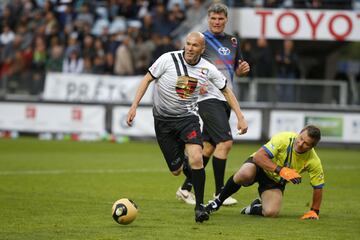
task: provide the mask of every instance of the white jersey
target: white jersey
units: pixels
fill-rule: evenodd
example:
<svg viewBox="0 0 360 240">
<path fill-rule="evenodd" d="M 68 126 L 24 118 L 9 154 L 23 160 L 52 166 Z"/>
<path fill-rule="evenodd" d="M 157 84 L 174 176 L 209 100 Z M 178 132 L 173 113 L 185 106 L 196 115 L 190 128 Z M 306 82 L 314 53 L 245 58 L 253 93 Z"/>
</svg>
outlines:
<svg viewBox="0 0 360 240">
<path fill-rule="evenodd" d="M 154 105 L 153 111 L 154 117 L 163 118 L 185 117 L 192 115 L 197 115 L 197 101 L 199 94 L 200 86 L 209 85 L 209 81 L 218 89 L 224 89 L 226 86 L 226 78 L 215 66 L 208 61 L 202 58 L 196 64 L 192 65 L 188 64 L 183 57 L 184 51 L 180 50 L 166 53 L 159 57 L 149 69 L 150 74 L 155 78 L 155 82 L 153 99 Z"/>
</svg>

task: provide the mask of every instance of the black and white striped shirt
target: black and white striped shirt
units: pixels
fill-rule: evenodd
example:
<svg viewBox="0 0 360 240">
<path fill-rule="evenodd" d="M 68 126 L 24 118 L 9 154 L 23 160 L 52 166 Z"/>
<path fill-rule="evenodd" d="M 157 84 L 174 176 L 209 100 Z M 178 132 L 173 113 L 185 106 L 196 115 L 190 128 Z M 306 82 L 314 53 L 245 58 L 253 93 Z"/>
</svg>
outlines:
<svg viewBox="0 0 360 240">
<path fill-rule="evenodd" d="M 226 77 L 212 64 L 203 58 L 200 58 L 199 62 L 193 65 L 187 64 L 183 56 L 184 52 L 185 51 L 181 50 L 166 53 L 159 57 L 149 69 L 150 74 L 155 78 L 154 94 L 153 98 L 154 106 L 153 111 L 154 117 L 168 118 L 180 117 L 184 117 L 192 115 L 197 115 L 197 104 L 196 104 L 199 94 L 200 86 L 207 85 L 209 81 L 220 90 L 226 87 Z"/>
</svg>

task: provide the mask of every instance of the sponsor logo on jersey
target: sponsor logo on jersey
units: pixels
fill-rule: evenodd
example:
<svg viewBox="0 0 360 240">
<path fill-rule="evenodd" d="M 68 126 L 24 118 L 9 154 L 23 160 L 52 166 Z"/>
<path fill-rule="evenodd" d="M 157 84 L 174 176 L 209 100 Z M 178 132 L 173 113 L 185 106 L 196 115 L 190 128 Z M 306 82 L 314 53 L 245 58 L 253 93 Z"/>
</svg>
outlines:
<svg viewBox="0 0 360 240">
<path fill-rule="evenodd" d="M 234 64 L 235 61 L 233 59 L 229 60 L 215 59 L 217 60 L 214 60 L 215 65 L 224 64 Z"/>
<path fill-rule="evenodd" d="M 218 50 L 219 54 L 226 56 L 231 54 L 229 53 L 231 52 L 229 48 L 225 47 L 220 47 Z"/>
<path fill-rule="evenodd" d="M 209 70 L 210 69 L 205 68 L 201 68 L 201 74 L 206 75 L 208 74 Z"/>
<path fill-rule="evenodd" d="M 187 139 L 192 139 L 197 137 L 197 132 L 194 130 L 188 134 L 187 135 Z"/>
<path fill-rule="evenodd" d="M 197 79 L 189 76 L 180 76 L 177 78 L 176 89 L 177 95 L 184 99 L 189 98 L 196 88 L 198 81 Z"/>
<path fill-rule="evenodd" d="M 236 38 L 234 37 L 231 38 L 232 45 L 233 47 L 237 47 L 238 43 Z"/>
</svg>

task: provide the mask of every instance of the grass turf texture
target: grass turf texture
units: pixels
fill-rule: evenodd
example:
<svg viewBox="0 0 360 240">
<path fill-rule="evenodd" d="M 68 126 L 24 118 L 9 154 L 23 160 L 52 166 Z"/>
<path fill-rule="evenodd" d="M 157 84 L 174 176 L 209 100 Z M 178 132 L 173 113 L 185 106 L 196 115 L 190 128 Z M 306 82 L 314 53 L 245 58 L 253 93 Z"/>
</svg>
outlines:
<svg viewBox="0 0 360 240">
<path fill-rule="evenodd" d="M 175 192 L 182 182 L 183 177 L 173 177 L 168 171 L 156 142 L 132 142 L 121 144 L 102 142 L 93 143 L 62 141 L 42 141 L 24 138 L 15 140 L 0 140 L 0 239 L 181 239 L 309 239 L 360 239 L 360 188 L 360 159 L 358 150 L 317 148 L 324 165 L 326 184 L 319 221 L 302 221 L 298 218 L 309 209 L 312 193 L 307 176 L 303 176 L 303 183 L 298 186 L 289 184 L 286 190 L 281 215 L 274 219 L 240 215 L 239 210 L 253 200 L 257 195 L 257 187 L 242 188 L 234 196 L 239 200 L 239 204 L 231 207 L 224 207 L 218 212 L 213 214 L 208 222 L 201 224 L 195 223 L 193 207 L 178 201 L 175 197 Z M 132 199 L 139 205 L 139 215 L 133 223 L 126 226 L 119 225 L 111 218 L 111 207 L 114 201 L 124 197 Z M 258 148 L 260 144 L 236 144 L 232 149 L 227 166 L 226 179 L 235 172 L 249 154 Z M 210 163 L 207 169 L 207 177 L 205 197 L 206 201 L 212 198 L 214 188 L 212 167 Z"/>
</svg>

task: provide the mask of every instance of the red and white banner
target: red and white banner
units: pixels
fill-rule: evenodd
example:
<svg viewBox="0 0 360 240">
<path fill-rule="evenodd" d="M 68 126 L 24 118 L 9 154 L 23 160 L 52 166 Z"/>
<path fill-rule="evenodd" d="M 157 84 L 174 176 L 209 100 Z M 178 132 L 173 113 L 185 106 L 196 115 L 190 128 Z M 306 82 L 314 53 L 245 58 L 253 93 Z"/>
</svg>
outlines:
<svg viewBox="0 0 360 240">
<path fill-rule="evenodd" d="M 27 103 L 0 103 L 0 130 L 31 132 L 45 132 L 68 133 L 90 133 L 105 134 L 105 109 L 103 106 L 75 105 L 43 104 Z"/>
<path fill-rule="evenodd" d="M 90 102 L 113 103 L 119 103 L 128 104 L 132 102 L 139 84 L 142 79 L 142 76 L 128 76 L 130 77 L 118 76 L 95 75 L 89 74 L 76 74 L 54 73 L 48 73 L 46 77 L 44 94 L 43 96 L 43 100 L 76 102 Z M 141 102 L 143 104 L 152 103 L 152 94 L 153 86 L 151 83 Z"/>
<path fill-rule="evenodd" d="M 239 32 L 241 37 L 246 38 L 258 38 L 262 36 L 268 39 L 280 39 L 289 38 L 299 40 L 319 40 L 342 41 L 360 41 L 360 11 L 328 10 L 306 10 L 284 9 L 268 9 L 244 8 L 242 9 L 234 9 L 232 21 L 233 25 L 233 29 Z"/>
</svg>

